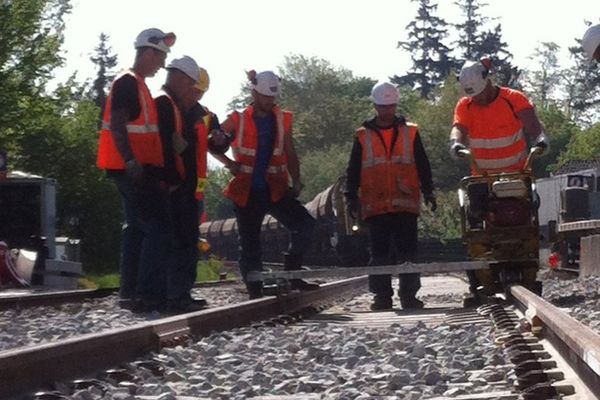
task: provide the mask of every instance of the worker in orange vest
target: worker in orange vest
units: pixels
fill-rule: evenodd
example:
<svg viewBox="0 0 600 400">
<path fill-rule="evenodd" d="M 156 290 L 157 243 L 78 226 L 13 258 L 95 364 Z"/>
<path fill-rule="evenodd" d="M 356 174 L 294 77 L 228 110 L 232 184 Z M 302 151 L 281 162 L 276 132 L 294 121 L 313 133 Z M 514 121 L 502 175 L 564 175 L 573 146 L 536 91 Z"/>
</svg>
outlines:
<svg viewBox="0 0 600 400">
<path fill-rule="evenodd" d="M 151 28 L 140 32 L 135 41 L 136 54 L 133 67 L 119 74 L 113 82 L 106 102 L 98 146 L 97 166 L 107 171 L 108 176 L 114 180 L 123 200 L 125 219 L 123 230 L 120 271 L 120 305 L 140 311 L 154 310 L 164 303 L 165 259 L 165 236 L 168 219 L 165 194 L 160 185 L 163 156 L 158 126 L 158 117 L 153 99 L 144 78 L 151 77 L 165 65 L 166 56 L 176 39 L 174 34 Z"/>
<path fill-rule="evenodd" d="M 220 129 L 220 125 L 218 117 L 205 106 L 199 103 L 199 118 L 196 124 L 196 128 L 198 144 L 198 150 L 197 163 L 198 177 L 196 189 L 196 199 L 198 200 L 199 214 L 199 224 L 206 222 L 206 216 L 204 199 L 204 195 L 208 180 L 207 176 L 208 164 L 207 156 L 209 148 L 221 154 L 228 150 L 230 142 L 230 138 L 225 135 Z M 210 79 L 207 71 L 200 66 L 200 77 L 197 86 L 198 102 L 200 102 L 208 89 L 210 84 Z"/>
<path fill-rule="evenodd" d="M 438 205 L 434 195 L 431 168 L 418 131 L 418 127 L 395 113 L 399 102 L 399 94 L 397 88 L 390 83 L 380 83 L 373 87 L 371 96 L 377 116 L 365 122 L 357 129 L 346 173 L 345 195 L 348 213 L 355 219 L 359 213 L 369 227 L 371 258 L 368 265 L 384 265 L 412 261 L 416 258 L 418 245 L 417 222 L 421 206 L 421 191 L 426 202 L 434 212 Z M 369 275 L 369 290 L 374 293 L 374 299 L 371 305 L 371 310 L 386 310 L 393 307 L 391 275 Z M 416 274 L 401 274 L 399 278 L 399 297 L 403 308 L 423 308 L 423 303 L 415 297 L 421 286 L 420 275 Z M 391 249 L 392 243 L 395 247 L 397 259 L 393 259 Z"/>
<path fill-rule="evenodd" d="M 493 70 L 491 60 L 487 58 L 478 61 L 466 61 L 460 72 L 459 81 L 466 95 L 459 100 L 455 108 L 453 125 L 450 135 L 450 155 L 455 159 L 459 159 L 461 150 L 469 147 L 474 158 L 482 174 L 520 171 L 526 162 L 528 151 L 528 142 L 544 149 L 544 153 L 549 152 L 549 138 L 544 132 L 533 105 L 522 92 L 505 87 L 496 86 L 491 79 Z M 488 194 L 487 184 L 471 185 L 469 189 L 470 207 L 469 223 L 474 228 L 482 224 L 482 219 L 486 209 Z M 475 295 L 479 284 L 473 271 L 466 271 L 470 281 L 470 292 Z M 472 302 L 477 296 L 465 300 L 465 304 Z M 473 169 L 472 174 L 478 174 Z"/>
<path fill-rule="evenodd" d="M 199 141 L 199 136 L 203 130 L 204 119 L 209 113 L 207 109 L 201 106 L 198 102 L 208 87 L 208 77 L 205 70 L 201 70 L 194 59 L 188 56 L 172 59 L 167 68 L 167 77 L 160 94 L 156 99 L 159 121 L 159 127 L 164 150 L 165 168 L 164 166 L 165 180 L 169 187 L 169 206 L 173 239 L 169 254 L 167 289 L 167 311 L 172 312 L 188 312 L 198 310 L 206 306 L 207 302 L 203 299 L 192 298 L 191 291 L 196 279 L 197 264 L 199 259 L 199 252 L 197 244 L 199 239 L 199 211 L 197 193 L 200 179 L 205 179 L 207 143 Z M 216 121 L 218 129 L 218 121 L 215 115 L 210 115 Z"/>
<path fill-rule="evenodd" d="M 582 46 L 587 57 L 591 60 L 595 60 L 600 63 L 600 24 L 589 27 L 586 31 L 582 39 Z"/>
<path fill-rule="evenodd" d="M 284 270 L 300 269 L 304 253 L 310 243 L 310 237 L 314 226 L 315 220 L 297 199 L 303 186 L 301 181 L 299 160 L 292 141 L 292 113 L 282 109 L 274 102 L 280 90 L 280 80 L 271 70 L 258 73 L 251 71 L 248 75 L 251 83 L 253 103 L 241 112 L 234 112 L 220 125 L 223 131 L 233 135 L 231 146 L 234 158 L 233 160 L 224 154 L 214 154 L 234 176 L 224 191 L 225 196 L 233 201 L 237 221 L 241 251 L 239 265 L 250 298 L 257 298 L 263 295 L 260 231 L 264 216 L 268 212 L 291 231 L 291 240 L 288 252 L 285 256 Z M 292 289 L 309 290 L 318 288 L 317 284 L 312 284 L 300 279 L 291 279 L 290 284 Z M 289 184 L 289 176 L 291 176 L 291 188 Z"/>
</svg>

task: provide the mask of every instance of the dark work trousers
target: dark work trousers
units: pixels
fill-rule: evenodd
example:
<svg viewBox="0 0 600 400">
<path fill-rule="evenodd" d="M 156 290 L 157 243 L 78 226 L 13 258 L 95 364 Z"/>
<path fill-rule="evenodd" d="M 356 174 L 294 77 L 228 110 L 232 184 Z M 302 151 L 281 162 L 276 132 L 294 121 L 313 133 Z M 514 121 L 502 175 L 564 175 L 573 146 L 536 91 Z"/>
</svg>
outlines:
<svg viewBox="0 0 600 400">
<path fill-rule="evenodd" d="M 403 213 L 388 213 L 367 218 L 370 234 L 371 258 L 368 265 L 387 265 L 409 261 L 415 261 L 418 245 L 417 214 L 401 212 Z M 413 299 L 421 286 L 419 273 L 413 274 L 400 274 L 399 279 L 399 298 L 404 299 Z M 393 297 L 393 292 L 391 282 L 391 275 L 369 275 L 369 290 L 377 296 L 386 297 Z"/>
<path fill-rule="evenodd" d="M 301 257 L 309 246 L 312 233 L 315 224 L 315 220 L 298 200 L 290 196 L 286 196 L 274 204 L 270 199 L 270 194 L 268 190 L 252 190 L 246 207 L 234 206 L 239 234 L 240 251 L 239 268 L 245 282 L 249 271 L 262 271 L 261 250 L 260 234 L 262 221 L 267 213 L 271 215 L 286 227 L 291 232 L 291 239 L 288 252 L 291 256 Z"/>
<path fill-rule="evenodd" d="M 166 195 L 158 189 L 158 184 L 150 179 L 142 184 L 134 184 L 123 174 L 115 174 L 113 179 L 121 195 L 123 202 L 125 221 L 123 225 L 120 272 L 120 298 L 129 299 L 137 298 L 149 304 L 157 304 L 165 301 L 166 283 L 166 257 L 169 220 L 168 216 Z"/>
<path fill-rule="evenodd" d="M 196 279 L 199 254 L 197 244 L 199 236 L 199 212 L 198 203 L 194 191 L 182 186 L 170 194 L 170 211 L 173 234 L 169 256 L 167 287 L 167 300 L 185 300 L 191 298 L 191 291 Z"/>
</svg>

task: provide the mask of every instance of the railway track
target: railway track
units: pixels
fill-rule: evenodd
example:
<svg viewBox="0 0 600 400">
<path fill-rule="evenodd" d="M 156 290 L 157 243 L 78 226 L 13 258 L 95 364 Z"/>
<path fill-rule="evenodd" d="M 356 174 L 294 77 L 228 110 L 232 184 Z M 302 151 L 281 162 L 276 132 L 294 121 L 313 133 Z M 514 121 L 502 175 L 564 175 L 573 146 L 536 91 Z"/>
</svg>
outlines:
<svg viewBox="0 0 600 400">
<path fill-rule="evenodd" d="M 449 279 L 437 279 L 433 285 L 425 283 L 424 287 L 433 286 L 431 297 L 424 297 L 427 309 L 415 311 L 366 312 L 362 310 L 357 311 L 350 298 L 366 288 L 366 277 L 358 277 L 326 284 L 319 290 L 312 292 L 296 292 L 280 297 L 268 297 L 239 304 L 171 317 L 136 325 L 129 328 L 82 336 L 58 342 L 0 352 L 0 398 L 33 398 L 32 392 L 55 382 L 83 377 L 137 359 L 145 354 L 186 342 L 190 337 L 202 337 L 216 331 L 226 331 L 261 321 L 268 326 L 289 324 L 326 326 L 340 325 L 363 329 L 395 329 L 399 326 L 435 326 L 441 323 L 454 326 L 471 326 L 493 322 L 496 343 L 502 346 L 508 362 L 515 371 L 516 390 L 506 390 L 505 386 L 495 391 L 473 394 L 456 391 L 454 395 L 425 397 L 432 399 L 544 399 L 559 398 L 583 400 L 600 398 L 599 387 L 600 361 L 600 338 L 595 333 L 547 302 L 522 287 L 512 287 L 509 301 L 483 307 L 478 311 L 461 308 L 457 302 L 434 296 L 451 290 L 444 282 Z M 298 315 L 307 309 L 314 313 L 309 317 L 295 318 L 288 315 Z M 118 374 L 118 370 L 106 370 L 105 375 Z M 338 299 L 345 299 L 344 306 L 335 305 Z M 374 379 L 391 380 L 378 374 Z"/>
<path fill-rule="evenodd" d="M 80 302 L 84 300 L 94 299 L 106 297 L 118 294 L 118 288 L 104 288 L 102 289 L 55 290 L 27 289 L 17 289 L 0 292 L 0 311 L 8 309 L 45 306 L 54 306 L 69 303 Z M 219 280 L 200 283 L 196 283 L 194 287 L 199 288 L 227 285 L 236 283 L 236 280 Z"/>
</svg>

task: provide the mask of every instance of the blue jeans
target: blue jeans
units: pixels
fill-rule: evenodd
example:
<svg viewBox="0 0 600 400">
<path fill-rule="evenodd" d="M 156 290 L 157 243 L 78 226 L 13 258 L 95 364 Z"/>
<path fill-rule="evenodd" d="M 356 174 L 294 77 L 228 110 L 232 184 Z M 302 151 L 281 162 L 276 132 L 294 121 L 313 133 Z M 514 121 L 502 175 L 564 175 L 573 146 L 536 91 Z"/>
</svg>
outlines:
<svg viewBox="0 0 600 400">
<path fill-rule="evenodd" d="M 244 281 L 249 271 L 262 271 L 260 232 L 264 217 L 268 212 L 291 232 L 288 255 L 300 257 L 304 254 L 310 244 L 311 235 L 316 221 L 298 200 L 290 196 L 286 196 L 276 203 L 271 202 L 269 190 L 253 190 L 250 194 L 246 207 L 234 206 L 238 226 L 240 249 L 239 267 Z"/>
<path fill-rule="evenodd" d="M 137 298 L 148 303 L 159 303 L 164 301 L 166 289 L 166 252 L 169 235 L 166 202 L 164 196 L 158 188 L 150 184 L 135 185 L 123 174 L 117 174 L 112 177 L 122 197 L 125 220 L 123 227 L 120 270 L 121 277 L 120 290 L 120 297 L 130 299 Z"/>
</svg>

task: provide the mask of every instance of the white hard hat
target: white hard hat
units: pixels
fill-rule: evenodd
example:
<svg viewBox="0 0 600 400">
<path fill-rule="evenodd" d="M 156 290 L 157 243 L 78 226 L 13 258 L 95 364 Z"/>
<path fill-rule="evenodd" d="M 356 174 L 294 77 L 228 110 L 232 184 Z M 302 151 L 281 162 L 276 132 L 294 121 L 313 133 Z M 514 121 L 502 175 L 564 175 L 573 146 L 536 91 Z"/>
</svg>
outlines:
<svg viewBox="0 0 600 400">
<path fill-rule="evenodd" d="M 169 52 L 171 46 L 176 42 L 176 36 L 173 32 L 165 33 L 159 29 L 155 28 L 151 28 L 143 31 L 137 36 L 134 45 L 135 48 L 150 47 L 161 51 L 165 53 Z"/>
<path fill-rule="evenodd" d="M 459 76 L 459 81 L 465 93 L 470 97 L 480 94 L 485 88 L 487 84 L 489 69 L 480 61 L 466 61 L 461 70 Z"/>
<path fill-rule="evenodd" d="M 370 98 L 376 105 L 387 105 L 398 104 L 399 100 L 399 95 L 398 91 L 396 87 L 390 83 L 383 83 L 377 84 L 373 87 Z"/>
<path fill-rule="evenodd" d="M 591 27 L 586 31 L 582 39 L 582 46 L 587 55 L 590 60 L 593 59 L 594 55 L 596 51 L 600 45 L 600 24 Z"/>
<path fill-rule="evenodd" d="M 274 72 L 270 71 L 264 71 L 256 74 L 256 83 L 252 85 L 252 89 L 256 90 L 259 93 L 266 96 L 277 96 L 279 93 L 280 85 L 280 81 L 278 76 Z"/>
<path fill-rule="evenodd" d="M 199 81 L 200 73 L 200 69 L 194 59 L 188 56 L 182 56 L 184 57 L 174 59 L 167 65 L 166 69 L 176 69 L 183 72 L 197 83 Z"/>
</svg>

